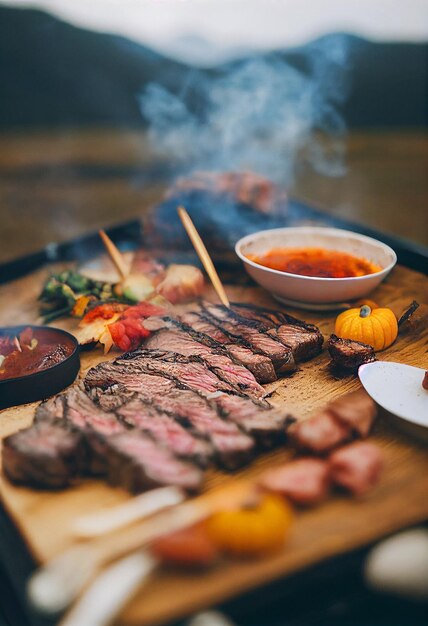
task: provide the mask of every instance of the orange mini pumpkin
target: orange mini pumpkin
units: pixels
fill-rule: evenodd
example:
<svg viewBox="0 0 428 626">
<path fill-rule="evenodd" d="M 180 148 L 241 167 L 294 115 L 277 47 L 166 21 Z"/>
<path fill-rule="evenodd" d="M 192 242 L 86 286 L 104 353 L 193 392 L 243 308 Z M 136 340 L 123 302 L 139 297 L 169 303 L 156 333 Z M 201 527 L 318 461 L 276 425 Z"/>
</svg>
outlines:
<svg viewBox="0 0 428 626">
<path fill-rule="evenodd" d="M 398 332 L 398 327 L 397 320 L 393 312 L 388 308 L 380 308 L 372 309 L 369 305 L 364 305 L 359 308 L 354 308 L 343 312 L 337 317 L 335 327 L 335 333 L 338 337 L 358 341 L 370 345 L 377 351 L 383 350 L 391 345 L 396 339 Z"/>
</svg>

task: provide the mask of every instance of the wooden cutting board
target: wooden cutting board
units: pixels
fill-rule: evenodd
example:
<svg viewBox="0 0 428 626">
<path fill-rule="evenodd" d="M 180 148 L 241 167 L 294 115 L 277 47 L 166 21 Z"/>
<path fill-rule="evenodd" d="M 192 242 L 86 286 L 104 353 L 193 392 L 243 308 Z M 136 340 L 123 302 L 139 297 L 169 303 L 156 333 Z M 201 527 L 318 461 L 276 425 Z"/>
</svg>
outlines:
<svg viewBox="0 0 428 626">
<path fill-rule="evenodd" d="M 387 534 L 428 518 L 428 448 L 418 438 L 410 438 L 397 429 L 393 417 L 383 412 L 371 438 L 382 447 L 385 459 L 385 470 L 380 483 L 369 495 L 358 499 L 334 495 L 323 505 L 309 510 L 296 512 L 295 523 L 288 541 L 283 550 L 270 557 L 253 561 L 227 561 L 202 574 L 172 571 L 162 571 L 129 602 L 118 623 L 128 626 L 164 623 L 225 600 L 275 579 L 308 567 L 323 559 L 363 546 Z M 126 500 L 130 496 L 122 490 L 109 487 L 100 481 L 91 481 L 62 492 L 41 492 L 15 487 L 0 476 L 0 489 L 5 506 L 37 561 L 43 563 L 74 543 L 70 527 L 76 517 Z M 393 346 L 379 356 L 383 359 L 428 368 L 428 279 L 422 274 L 397 266 L 387 281 L 383 283 L 371 297 L 380 304 L 390 306 L 398 314 L 414 298 L 422 304 L 413 320 Z M 273 391 L 272 401 L 297 415 L 306 416 L 328 401 L 359 387 L 359 381 L 353 377 L 336 380 L 328 369 L 328 354 L 324 351 L 319 357 L 305 364 L 292 376 L 270 386 Z M 0 325 L 36 322 L 37 312 L 35 300 L 47 271 L 42 270 L 13 283 L 0 287 Z M 35 405 L 25 405 L 0 412 L 0 438 L 31 424 Z M 231 299 L 277 306 L 260 288 L 234 286 L 226 287 Z M 285 447 L 259 458 L 248 468 L 236 474 L 254 476 L 263 468 L 283 462 L 292 453 Z M 334 315 L 329 313 L 307 313 L 289 310 L 294 314 L 319 325 L 326 336 L 334 329 Z M 99 350 L 82 354 L 82 374 L 103 358 Z M 218 471 L 207 472 L 206 489 L 234 478 Z M 72 320 L 64 320 L 56 325 L 72 330 L 75 326 Z M 215 299 L 208 288 L 206 296 Z"/>
</svg>

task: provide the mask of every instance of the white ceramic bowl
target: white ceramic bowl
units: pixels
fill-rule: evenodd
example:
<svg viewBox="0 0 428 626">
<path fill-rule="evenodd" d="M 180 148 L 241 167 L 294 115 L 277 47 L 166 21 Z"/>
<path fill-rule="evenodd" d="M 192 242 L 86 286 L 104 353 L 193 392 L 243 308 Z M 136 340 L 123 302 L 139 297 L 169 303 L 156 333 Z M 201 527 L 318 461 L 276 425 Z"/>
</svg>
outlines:
<svg viewBox="0 0 428 626">
<path fill-rule="evenodd" d="M 388 274 L 397 262 L 396 253 L 388 246 L 372 238 L 349 231 L 332 228 L 304 226 L 259 231 L 244 237 L 237 242 L 235 250 L 250 276 L 277 299 L 284 303 L 303 308 L 330 309 L 337 307 L 342 303 L 367 296 Z M 380 266 L 382 271 L 358 277 L 344 278 L 323 278 L 304 276 L 267 268 L 248 259 L 247 254 L 259 255 L 277 247 L 317 247 L 346 252 L 366 259 Z"/>
</svg>

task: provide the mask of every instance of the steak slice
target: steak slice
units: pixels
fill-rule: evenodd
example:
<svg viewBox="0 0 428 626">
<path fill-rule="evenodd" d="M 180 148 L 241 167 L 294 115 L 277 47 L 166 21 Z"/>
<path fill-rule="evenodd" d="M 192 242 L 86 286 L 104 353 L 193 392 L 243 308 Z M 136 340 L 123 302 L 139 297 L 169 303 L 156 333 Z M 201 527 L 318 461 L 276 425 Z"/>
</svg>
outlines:
<svg viewBox="0 0 428 626">
<path fill-rule="evenodd" d="M 269 335 L 261 328 L 259 324 L 250 320 L 242 320 L 232 311 L 222 305 L 214 305 L 206 302 L 203 307 L 203 315 L 213 322 L 217 326 L 230 336 L 231 342 L 237 340 L 253 350 L 254 352 L 268 356 L 271 360 L 277 373 L 282 374 L 288 373 L 295 370 L 295 364 L 293 355 L 291 349 L 283 344 L 276 338 Z"/>
<path fill-rule="evenodd" d="M 140 348 L 132 352 L 127 353 L 115 360 L 115 364 L 120 366 L 124 364 L 131 367 L 134 367 L 141 371 L 158 373 L 183 383 L 193 389 L 210 392 L 223 391 L 239 393 L 233 386 L 218 378 L 205 364 L 202 358 L 197 356 L 185 356 L 171 351 L 155 349 Z"/>
<path fill-rule="evenodd" d="M 282 343 L 291 349 L 296 362 L 308 360 L 312 358 L 321 352 L 323 341 L 323 337 L 319 329 L 314 325 L 306 323 L 284 313 L 254 306 L 249 304 L 233 303 L 231 309 L 229 309 L 230 315 L 234 315 L 239 322 L 250 325 L 276 338 Z"/>
<path fill-rule="evenodd" d="M 77 476 L 81 475 L 86 463 L 86 448 L 82 434 L 67 423 L 61 420 L 42 420 L 35 423 L 29 428 L 20 431 L 4 439 L 2 450 L 2 463 L 4 473 L 12 482 L 38 488 L 62 488 L 71 484 Z"/>
<path fill-rule="evenodd" d="M 135 398 L 121 407 L 116 411 L 128 426 L 144 432 L 157 441 L 169 449 L 175 455 L 182 458 L 192 459 L 199 465 L 204 467 L 208 465 L 213 453 L 212 447 L 209 442 L 202 439 L 197 438 L 171 417 L 165 413 L 156 410 L 154 407 L 143 402 L 139 398 Z"/>
<path fill-rule="evenodd" d="M 84 434 L 87 441 L 91 444 L 89 448 L 92 453 L 88 458 L 87 472 L 96 475 L 101 475 L 105 473 L 105 452 L 104 439 L 93 436 L 97 433 L 105 437 L 122 432 L 125 428 L 114 413 L 105 411 L 92 401 L 81 387 L 75 386 L 58 396 L 53 397 L 40 404 L 36 411 L 35 418 L 36 422 L 51 421 L 55 419 L 62 418 L 74 428 Z"/>
<path fill-rule="evenodd" d="M 356 372 L 361 364 L 372 362 L 376 360 L 374 349 L 369 345 L 356 341 L 340 338 L 333 334 L 331 334 L 328 344 L 328 350 L 331 357 L 333 365 L 339 368 L 351 371 Z"/>
<path fill-rule="evenodd" d="M 264 389 L 260 387 L 254 377 L 253 371 L 260 369 L 260 355 L 255 354 L 249 349 L 245 347 L 245 367 L 243 361 L 235 356 L 236 350 L 232 354 L 231 345 L 224 345 L 202 332 L 196 330 L 180 321 L 169 318 L 151 318 L 145 320 L 144 325 L 150 330 L 158 331 L 146 340 L 145 347 L 169 350 L 189 356 L 198 355 L 205 359 L 206 363 L 219 376 L 231 384 L 236 385 L 248 392 L 252 391 L 256 397 L 264 396 Z M 271 361 L 265 355 L 263 358 L 270 364 L 263 369 L 273 373 L 273 380 L 276 380 L 276 375 Z M 249 367 L 252 362 L 255 367 Z M 174 333 L 168 336 L 167 332 Z"/>
<path fill-rule="evenodd" d="M 271 445 L 283 435 L 285 418 L 278 415 L 267 401 L 256 403 L 244 395 L 238 395 L 235 390 L 221 381 L 209 370 L 205 366 L 202 360 L 197 357 L 188 357 L 163 351 L 148 350 L 142 349 L 135 351 L 133 360 L 129 361 L 129 354 L 115 361 L 119 365 L 123 363 L 134 366 L 136 371 L 159 374 L 179 383 L 183 383 L 189 388 L 210 400 L 217 408 L 220 413 L 240 426 L 244 431 L 253 436 L 264 445 Z"/>
<path fill-rule="evenodd" d="M 209 439 L 214 449 L 216 458 L 221 465 L 229 469 L 233 469 L 249 461 L 254 445 L 253 440 L 241 431 L 235 424 L 222 420 L 206 398 L 204 398 L 182 385 L 163 376 L 154 375 L 137 372 L 129 365 L 121 365 L 104 362 L 91 369 L 86 375 L 85 384 L 88 389 L 99 387 L 103 389 L 119 384 L 129 391 L 137 393 L 139 398 L 145 402 L 150 403 L 158 409 L 178 419 L 184 424 L 191 427 L 193 431 Z"/>
<path fill-rule="evenodd" d="M 107 475 L 109 483 L 115 486 L 120 486 L 132 492 L 136 493 L 159 486 L 174 485 L 190 491 L 194 491 L 200 488 L 203 478 L 203 474 L 201 470 L 192 464 L 176 458 L 167 449 L 160 446 L 143 432 L 135 431 L 128 431 L 109 437 L 105 440 L 107 467 Z"/>
<path fill-rule="evenodd" d="M 242 365 L 251 372 L 256 382 L 263 384 L 274 382 L 277 378 L 272 361 L 265 355 L 255 353 L 244 345 L 237 343 L 230 343 L 230 337 L 223 332 L 220 328 L 205 318 L 199 312 L 189 312 L 179 319 L 197 332 L 204 333 L 222 344 L 234 361 Z M 227 370 L 218 368 L 226 380 L 232 384 L 236 383 L 236 378 L 242 378 L 242 370 L 235 373 L 236 369 L 231 373 Z M 250 385 L 248 379 L 246 385 Z M 252 383 L 250 388 L 253 387 L 254 383 Z"/>
</svg>

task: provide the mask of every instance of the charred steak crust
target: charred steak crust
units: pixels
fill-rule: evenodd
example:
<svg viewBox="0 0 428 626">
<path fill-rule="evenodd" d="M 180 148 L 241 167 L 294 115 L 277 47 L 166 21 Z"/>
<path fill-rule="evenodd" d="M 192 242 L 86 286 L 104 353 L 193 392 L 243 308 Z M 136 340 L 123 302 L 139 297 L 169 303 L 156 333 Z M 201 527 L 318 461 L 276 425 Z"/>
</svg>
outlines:
<svg viewBox="0 0 428 626">
<path fill-rule="evenodd" d="M 262 374 L 262 378 L 256 378 L 256 382 L 273 382 L 277 378 L 272 361 L 265 355 L 256 354 L 250 348 L 241 344 L 239 338 L 229 336 L 228 341 L 233 343 L 225 345 L 215 340 L 204 332 L 200 332 L 178 320 L 170 318 L 162 318 L 155 321 L 155 328 L 153 328 L 153 318 L 149 318 L 150 329 L 157 331 L 145 342 L 146 347 L 168 349 L 187 355 L 199 354 L 211 367 L 222 371 L 224 380 L 231 382 L 242 379 L 256 391 L 253 385 L 253 378 L 258 373 Z"/>
<path fill-rule="evenodd" d="M 208 439 L 211 443 L 215 452 L 215 456 L 219 464 L 227 469 L 234 469 L 248 462 L 251 458 L 254 447 L 254 441 L 232 422 L 223 420 L 218 414 L 216 409 L 207 398 L 201 396 L 184 385 L 161 375 L 147 374 L 128 366 L 120 366 L 105 361 L 88 372 L 85 381 L 88 390 L 99 385 L 100 379 L 103 383 L 103 390 L 109 385 L 122 384 L 128 391 L 136 393 L 139 399 L 150 404 L 177 419 L 185 426 L 190 427 L 192 431 Z"/>
<path fill-rule="evenodd" d="M 131 363 L 135 372 L 152 373 L 166 377 L 178 384 L 184 384 L 188 388 L 209 400 L 211 406 L 215 406 L 218 413 L 235 423 L 264 446 L 273 445 L 283 434 L 285 416 L 280 416 L 267 401 L 257 401 L 219 380 L 215 374 L 206 368 L 202 359 L 187 357 L 166 351 L 139 349 L 132 360 L 119 358 L 115 363 L 119 366 L 124 363 L 129 367 Z"/>
<path fill-rule="evenodd" d="M 87 463 L 88 449 L 82 433 L 66 422 L 58 419 L 52 421 L 42 420 L 29 427 L 3 439 L 2 460 L 4 473 L 12 482 L 37 488 L 63 488 L 73 483 L 76 478 L 82 475 Z"/>
<path fill-rule="evenodd" d="M 284 313 L 250 305 L 232 303 L 232 308 L 228 311 L 233 315 L 242 323 L 253 326 L 275 338 L 292 350 L 293 356 L 296 362 L 308 360 L 320 353 L 322 349 L 323 339 L 322 333 L 316 326 L 297 319 Z"/>
<path fill-rule="evenodd" d="M 222 329 L 230 338 L 232 343 L 237 342 L 250 349 L 257 354 L 261 354 L 270 358 L 277 374 L 286 374 L 296 370 L 296 368 L 291 349 L 280 342 L 276 337 L 272 337 L 263 331 L 252 320 L 240 321 L 236 315 L 226 307 L 204 303 L 203 306 L 203 316 L 214 324 Z"/>
<path fill-rule="evenodd" d="M 376 360 L 376 356 L 373 348 L 369 345 L 353 340 L 339 338 L 333 333 L 328 340 L 328 350 L 331 357 L 333 365 L 338 368 L 350 371 L 355 371 L 363 364 L 372 362 Z"/>
</svg>

